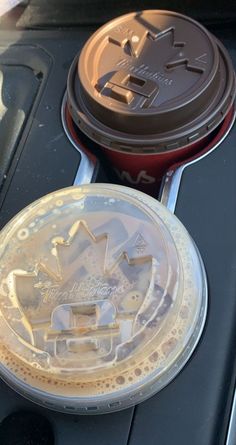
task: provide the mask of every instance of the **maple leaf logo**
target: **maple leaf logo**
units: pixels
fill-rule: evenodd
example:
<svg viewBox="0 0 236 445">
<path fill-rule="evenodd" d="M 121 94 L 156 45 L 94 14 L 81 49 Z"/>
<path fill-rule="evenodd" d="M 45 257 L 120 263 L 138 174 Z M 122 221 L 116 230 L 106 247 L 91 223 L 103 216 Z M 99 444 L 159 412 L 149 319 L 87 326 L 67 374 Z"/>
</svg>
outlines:
<svg viewBox="0 0 236 445">
<path fill-rule="evenodd" d="M 119 59 L 116 64 L 117 70 L 111 70 L 109 79 L 104 83 L 104 76 L 97 80 L 95 88 L 104 99 L 106 101 L 114 99 L 124 105 L 132 107 L 132 109 L 141 108 L 147 109 L 158 104 L 158 96 L 160 97 L 160 88 L 165 87 L 172 86 L 175 82 L 180 84 L 178 70 L 182 69 L 181 73 L 183 76 L 186 71 L 186 81 L 191 83 L 196 81 L 196 75 L 200 76 L 205 72 L 208 56 L 206 53 L 202 53 L 188 44 L 187 39 L 181 39 L 183 32 L 180 26 L 172 26 L 165 28 L 163 22 L 160 30 L 147 21 L 142 14 L 137 14 L 135 18 L 127 22 L 109 30 L 107 41 L 111 44 L 122 48 L 123 58 Z M 196 74 L 189 77 L 189 72 Z M 182 84 L 185 85 L 182 78 Z"/>
<path fill-rule="evenodd" d="M 181 65 L 185 66 L 187 70 L 200 73 L 204 72 L 204 65 L 206 62 L 206 54 L 199 54 L 195 55 L 192 46 L 187 44 L 188 43 L 177 36 L 180 34 L 178 27 L 171 26 L 164 29 L 159 29 L 147 21 L 142 14 L 136 14 L 135 22 L 131 20 L 131 23 L 120 25 L 114 28 L 109 31 L 109 42 L 122 48 L 126 54 L 137 59 L 141 56 L 147 44 L 148 40 L 155 42 L 155 44 L 161 45 L 166 39 L 166 49 L 168 54 L 171 49 L 176 52 L 172 57 L 165 65 L 167 69 L 174 68 Z M 178 50 L 182 47 L 182 51 Z"/>
<path fill-rule="evenodd" d="M 131 345 L 135 346 L 135 338 L 141 335 L 145 323 L 153 317 L 158 309 L 158 302 L 153 293 L 157 268 L 157 261 L 150 255 L 130 258 L 126 252 L 120 253 L 112 262 L 108 260 L 109 244 L 109 237 L 107 233 L 96 236 L 92 233 L 84 220 L 78 220 L 70 227 L 67 237 L 57 236 L 52 239 L 49 251 L 50 267 L 46 258 L 37 262 L 32 270 L 28 271 L 17 269 L 11 271 L 1 285 L 0 292 L 8 302 L 8 314 L 14 313 L 14 330 L 19 334 L 20 340 L 34 352 L 41 353 L 46 351 L 54 366 L 61 367 L 61 359 L 70 362 L 71 369 L 79 369 L 84 366 L 88 367 L 101 366 L 102 363 L 124 358 Z M 145 240 L 138 237 L 136 243 L 142 254 L 145 249 Z M 83 364 L 78 363 L 78 358 L 83 352 Z"/>
</svg>

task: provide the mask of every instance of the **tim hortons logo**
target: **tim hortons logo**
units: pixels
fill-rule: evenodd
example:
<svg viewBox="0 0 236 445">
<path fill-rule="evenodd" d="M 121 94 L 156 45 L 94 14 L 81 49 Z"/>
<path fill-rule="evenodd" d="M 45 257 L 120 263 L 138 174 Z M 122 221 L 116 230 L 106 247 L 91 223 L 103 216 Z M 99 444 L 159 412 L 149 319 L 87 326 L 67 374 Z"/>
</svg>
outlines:
<svg viewBox="0 0 236 445">
<path fill-rule="evenodd" d="M 139 23 L 136 27 L 136 33 L 129 28 L 124 27 L 123 25 L 116 28 L 109 33 L 108 41 L 113 44 L 119 46 L 124 49 L 125 57 L 119 60 L 116 65 L 118 70 L 112 73 L 111 78 L 102 86 L 97 85 L 99 92 L 107 98 L 110 97 L 126 105 L 131 105 L 133 109 L 138 108 L 148 109 L 153 106 L 159 93 L 160 86 L 171 87 L 175 81 L 174 72 L 181 67 L 187 72 L 192 72 L 200 75 L 204 73 L 207 62 L 207 53 L 193 55 L 193 50 L 186 42 L 178 40 L 178 31 L 172 27 L 166 29 L 162 31 L 157 30 L 156 32 L 149 30 Z M 158 66 L 158 53 L 155 61 L 155 50 L 152 62 L 145 63 L 145 50 L 147 42 L 154 47 L 163 47 L 163 54 L 167 52 L 166 61 L 161 63 L 161 70 L 156 69 Z M 144 53 L 142 63 L 137 63 L 139 58 Z M 109 97 L 107 94 L 108 89 L 110 92 Z"/>
<path fill-rule="evenodd" d="M 0 288 L 1 311 L 18 334 L 20 342 L 36 353 L 40 354 L 45 353 L 49 359 L 55 359 L 56 366 L 60 365 L 60 360 L 65 358 L 70 361 L 72 368 L 78 369 L 79 363 L 75 360 L 76 354 L 82 352 L 90 364 L 94 364 L 94 357 L 104 353 L 104 344 L 108 347 L 107 342 L 111 340 L 109 360 L 115 359 L 122 349 L 113 348 L 113 338 L 119 338 L 122 320 L 130 320 L 130 337 L 141 329 L 139 320 L 150 317 L 150 305 L 153 301 L 153 292 L 157 269 L 156 259 L 149 255 L 130 258 L 126 252 L 119 254 L 116 260 L 108 263 L 107 257 L 109 250 L 109 235 L 105 233 L 95 236 L 84 220 L 78 220 L 70 227 L 67 237 L 59 236 L 54 237 L 49 245 L 48 256 L 45 261 L 39 260 L 31 270 L 13 269 L 2 282 Z M 137 287 L 137 283 L 140 278 L 140 265 L 145 271 L 145 276 L 149 277 L 146 291 L 133 311 L 116 303 L 117 299 L 122 302 L 128 292 Z M 139 238 L 137 242 L 141 253 L 145 240 Z M 132 280 L 126 279 L 126 286 L 124 287 L 125 276 L 132 276 Z M 96 332 L 99 333 L 99 340 L 96 339 Z M 124 273 L 124 281 L 120 276 Z M 151 317 L 155 314 L 152 310 Z"/>
<path fill-rule="evenodd" d="M 153 71 L 151 70 L 149 65 L 143 64 L 135 65 L 129 60 L 125 58 L 123 58 L 116 63 L 117 67 L 124 69 L 129 72 L 145 78 L 150 79 L 156 80 L 162 84 L 168 86 L 172 85 L 173 81 L 173 79 L 167 77 L 163 72 L 157 71 Z"/>
<path fill-rule="evenodd" d="M 131 56 L 137 58 L 140 56 L 146 45 L 148 40 L 153 42 L 156 45 L 161 46 L 165 39 L 168 39 L 168 46 L 174 52 L 165 63 L 165 68 L 172 70 L 181 65 L 185 66 L 186 70 L 195 72 L 200 74 L 204 72 L 208 59 L 207 53 L 197 53 L 197 50 L 193 51 L 192 47 L 186 43 L 187 41 L 178 40 L 178 28 L 170 27 L 160 31 L 161 30 L 148 29 L 148 22 L 145 27 L 141 23 L 136 26 L 135 31 L 127 27 L 120 26 L 111 31 L 109 35 L 109 41 L 114 44 L 122 47 Z M 153 75 L 158 74 L 153 71 Z M 129 66 L 132 68 L 133 64 Z"/>
</svg>

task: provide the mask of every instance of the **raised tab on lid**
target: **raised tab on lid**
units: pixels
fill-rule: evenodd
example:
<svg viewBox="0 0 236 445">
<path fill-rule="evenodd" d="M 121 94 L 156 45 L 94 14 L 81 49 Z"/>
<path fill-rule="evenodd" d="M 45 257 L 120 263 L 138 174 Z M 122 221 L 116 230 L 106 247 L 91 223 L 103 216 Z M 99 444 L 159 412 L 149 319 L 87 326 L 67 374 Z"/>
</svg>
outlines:
<svg viewBox="0 0 236 445">
<path fill-rule="evenodd" d="M 74 121 L 85 134 L 102 146 L 119 151 L 138 153 L 171 151 L 173 146 L 179 149 L 187 146 L 195 135 L 195 140 L 201 140 L 222 122 L 233 103 L 235 95 L 235 77 L 232 63 L 225 49 L 206 28 L 190 18 L 170 11 L 152 10 L 123 15 L 107 23 L 92 35 L 74 61 L 69 73 L 67 86 L 68 106 Z"/>
<path fill-rule="evenodd" d="M 36 401 L 63 411 L 72 406 L 81 411 L 93 408 L 101 412 L 124 408 L 156 392 L 170 381 L 186 363 L 198 340 L 204 324 L 206 312 L 206 285 L 204 271 L 199 255 L 190 237 L 176 217 L 155 200 L 146 195 L 129 188 L 106 184 L 90 184 L 56 191 L 40 199 L 26 208 L 4 227 L 0 235 L 0 375 L 21 393 Z"/>
<path fill-rule="evenodd" d="M 2 340 L 9 349 L 30 365 L 56 374 L 79 375 L 81 379 L 97 378 L 102 373 L 117 373 L 124 367 L 130 367 L 130 361 L 149 354 L 168 317 L 172 316 L 181 303 L 182 273 L 175 244 L 169 232 L 159 217 L 146 209 L 144 205 L 116 190 L 111 192 L 97 186 L 96 190 L 87 186 L 85 195 L 79 196 L 75 188 L 53 194 L 47 203 L 42 199 L 29 211 L 23 211 L 11 229 L 11 237 L 6 236 L 7 248 L 0 259 L 5 266 L 1 273 L 1 314 L 6 330 L 2 332 Z"/>
<path fill-rule="evenodd" d="M 166 129 L 170 130 L 177 124 L 184 124 L 189 118 L 188 113 L 191 108 L 191 115 L 197 115 L 199 107 L 194 108 L 194 102 L 200 94 L 204 97 L 206 102 L 210 100 L 208 88 L 217 72 L 219 57 L 216 44 L 210 34 L 199 24 L 181 15 L 163 11 L 146 11 L 138 13 L 129 14 L 116 19 L 104 26 L 93 35 L 82 50 L 79 62 L 78 75 L 82 90 L 85 95 L 85 106 L 100 120 L 115 129 L 133 132 L 136 122 L 138 132 L 154 133 L 158 132 L 157 124 L 161 124 Z M 162 122 L 173 110 L 178 110 L 178 116 L 174 117 L 172 121 Z M 141 129 L 138 124 L 141 115 L 144 122 Z M 124 122 L 121 116 L 125 116 Z"/>
</svg>

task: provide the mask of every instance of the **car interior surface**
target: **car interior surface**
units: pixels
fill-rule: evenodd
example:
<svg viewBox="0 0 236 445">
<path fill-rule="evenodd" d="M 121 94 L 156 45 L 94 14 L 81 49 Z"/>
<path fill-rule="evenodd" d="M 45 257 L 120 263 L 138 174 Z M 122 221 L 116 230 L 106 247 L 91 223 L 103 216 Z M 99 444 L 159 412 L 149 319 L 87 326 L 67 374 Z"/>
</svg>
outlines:
<svg viewBox="0 0 236 445">
<path fill-rule="evenodd" d="M 235 122 L 236 2 L 217 0 L 129 0 L 0 0 L 0 230 L 0 382 L 0 445 L 236 445 L 236 126 Z M 160 254 L 158 260 L 164 277 L 167 266 L 160 252 L 166 248 L 171 266 L 165 291 L 155 282 L 156 293 L 163 292 L 155 327 L 152 316 L 157 303 L 136 314 L 135 323 L 148 314 L 150 331 L 160 328 L 160 338 L 167 327 L 172 334 L 162 348 L 163 356 L 171 370 L 158 368 L 154 353 L 149 353 L 150 369 L 158 374 L 159 383 L 140 389 L 125 399 L 124 378 L 117 373 L 116 381 L 121 395 L 104 404 L 104 392 L 86 405 L 86 383 L 82 384 L 81 406 L 71 392 L 68 403 L 46 397 L 41 401 L 36 393 L 31 397 L 27 388 L 29 354 L 34 351 L 32 370 L 42 376 L 45 356 L 39 354 L 40 344 L 47 348 L 47 358 L 52 354 L 52 363 L 61 367 L 61 380 L 71 379 L 67 362 L 76 368 L 76 360 L 86 366 L 99 366 L 101 381 L 112 367 L 130 363 L 131 343 L 138 356 L 140 343 L 150 347 L 143 331 L 135 336 L 139 346 L 127 340 L 126 349 L 116 348 L 116 362 L 112 362 L 123 312 L 119 312 L 116 325 L 113 314 L 114 303 L 108 303 L 104 310 L 105 294 L 110 295 L 117 286 L 117 276 L 110 278 L 108 291 L 97 279 L 93 305 L 78 306 L 67 297 L 54 308 L 50 328 L 40 316 L 29 350 L 24 349 L 31 342 L 23 336 L 28 326 L 20 327 L 15 302 L 7 303 L 7 286 L 12 284 L 4 274 L 9 262 L 21 256 L 21 243 L 35 250 L 33 239 L 38 236 L 35 226 L 47 223 L 43 207 L 29 227 L 30 237 L 23 224 L 17 234 L 18 240 L 11 249 L 10 235 L 34 207 L 9 223 L 18 213 L 34 202 L 51 193 L 56 203 L 50 223 L 53 231 L 50 236 L 42 230 L 42 245 L 46 239 L 53 244 L 52 258 L 70 245 L 77 233 L 73 226 L 65 225 L 69 238 L 65 240 L 54 229 L 64 198 L 68 219 L 75 209 L 68 197 L 62 198 L 64 188 L 82 187 L 80 193 L 91 193 L 92 212 L 100 212 L 101 201 L 95 198 L 105 190 L 111 200 L 110 220 L 122 249 L 118 252 L 122 259 L 122 278 L 131 284 L 136 280 L 142 290 L 149 259 L 145 237 L 155 229 L 151 225 L 148 234 L 139 229 L 125 227 L 125 215 L 120 223 L 118 208 L 122 199 L 133 208 L 141 190 L 139 204 L 145 207 L 151 195 L 150 214 L 158 211 L 163 239 L 153 246 Z M 180 329 L 173 327 L 180 312 L 184 324 L 189 308 L 175 297 L 177 276 L 184 277 L 189 264 L 174 268 L 174 262 L 181 261 L 181 243 L 174 227 L 176 218 L 168 225 L 180 251 L 173 251 L 165 223 L 174 214 L 186 229 L 199 272 L 198 291 L 202 298 L 191 339 L 185 344 Z M 109 240 L 102 210 L 100 219 L 103 232 L 92 230 L 83 222 L 82 256 L 90 244 L 100 245 L 101 233 Z M 51 274 L 56 283 L 50 295 L 51 284 L 38 282 L 24 292 L 42 295 L 48 285 L 48 307 L 52 297 L 59 298 L 58 277 Z M 37 273 L 44 280 L 46 266 L 41 262 L 27 271 L 31 281 Z M 23 350 L 21 387 L 10 378 L 17 371 Z M 14 351 L 12 319 L 17 332 L 24 338 Z M 178 358 L 171 361 L 175 345 L 174 335 L 180 335 Z M 10 361 L 6 357 L 5 340 L 13 357 L 11 372 L 6 371 Z M 140 368 L 135 368 L 129 383 L 140 382 Z M 131 233 L 135 256 L 127 246 L 127 231 Z M 86 290 L 75 281 L 72 287 L 86 297 Z M 127 308 L 125 326 L 127 336 L 131 311 Z M 150 215 L 140 211 L 141 228 Z M 37 305 L 33 300 L 26 313 L 32 314 Z M 142 360 L 146 384 L 150 372 Z M 82 278 L 87 265 L 85 258 L 80 270 Z M 82 370 L 81 378 L 96 375 Z M 157 100 L 164 101 L 155 112 Z M 23 291 L 20 312 L 26 298 Z M 101 355 L 107 347 L 109 351 L 104 359 Z M 190 307 L 195 297 L 189 293 Z M 133 300 L 141 298 L 138 290 Z M 116 18 L 127 14 L 118 23 Z M 28 386 L 34 387 L 35 377 Z M 111 317 L 105 326 L 105 316 Z"/>
</svg>

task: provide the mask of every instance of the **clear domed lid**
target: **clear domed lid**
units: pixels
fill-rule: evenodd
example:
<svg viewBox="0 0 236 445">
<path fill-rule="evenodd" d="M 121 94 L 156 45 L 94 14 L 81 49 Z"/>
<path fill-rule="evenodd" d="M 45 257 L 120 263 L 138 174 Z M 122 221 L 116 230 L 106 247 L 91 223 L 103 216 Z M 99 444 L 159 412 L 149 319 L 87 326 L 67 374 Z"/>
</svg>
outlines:
<svg viewBox="0 0 236 445">
<path fill-rule="evenodd" d="M 178 220 L 159 204 L 151 205 L 154 200 L 136 191 L 120 186 L 92 184 L 80 187 L 72 187 L 47 195 L 29 206 L 16 216 L 1 232 L 0 269 L 0 341 L 14 355 L 26 364 L 44 373 L 52 373 L 62 379 L 77 377 L 81 380 L 91 381 L 112 376 L 129 369 L 136 363 L 140 363 L 156 350 L 174 326 L 181 311 L 188 311 L 187 326 L 184 331 L 186 343 L 195 328 L 202 302 L 202 287 L 200 267 L 197 258 L 191 256 L 190 237 L 187 246 L 177 247 L 178 230 L 186 232 Z M 171 347 L 179 356 L 185 343 L 180 335 Z M 186 291 L 191 292 L 191 297 L 186 304 Z M 190 257 L 185 259 L 185 250 Z M 165 360 L 171 358 L 168 353 Z"/>
</svg>

